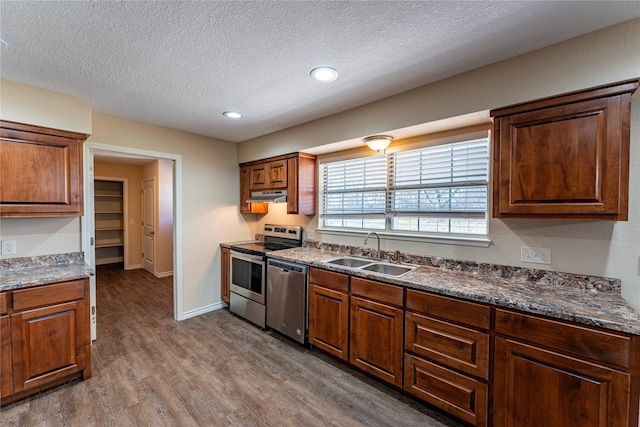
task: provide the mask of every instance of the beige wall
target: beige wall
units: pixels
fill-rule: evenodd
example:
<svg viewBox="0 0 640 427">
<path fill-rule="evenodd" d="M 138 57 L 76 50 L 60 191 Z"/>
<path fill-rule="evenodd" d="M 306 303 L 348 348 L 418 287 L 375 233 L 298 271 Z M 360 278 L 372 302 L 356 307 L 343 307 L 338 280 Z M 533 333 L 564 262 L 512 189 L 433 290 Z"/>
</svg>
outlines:
<svg viewBox="0 0 640 427">
<path fill-rule="evenodd" d="M 640 77 L 640 20 L 634 20 L 426 86 L 358 108 L 240 144 L 237 156 L 241 162 L 291 152 L 431 121 L 627 79 Z M 640 276 L 638 271 L 640 254 L 640 93 L 636 93 L 632 100 L 629 217 L 628 222 L 544 220 L 489 220 L 491 246 L 487 248 L 391 241 L 382 241 L 383 249 L 398 249 L 415 253 L 518 266 L 549 268 L 553 270 L 618 278 L 622 280 L 623 296 L 640 311 Z M 256 231 L 266 222 L 299 224 L 313 230 L 317 227 L 317 218 L 287 215 L 281 205 L 272 205 L 267 216 L 252 215 Z M 551 266 L 542 266 L 520 262 L 520 246 L 551 248 Z M 362 245 L 362 238 L 315 235 L 323 241 Z"/>
<path fill-rule="evenodd" d="M 92 101 L 22 84 L 2 79 L 0 83 L 0 117 L 5 120 L 82 133 L 91 135 L 92 127 Z"/>
<path fill-rule="evenodd" d="M 205 308 L 220 301 L 220 243 L 252 238 L 251 228 L 240 214 L 238 208 L 239 186 L 239 174 L 236 144 L 174 130 L 95 113 L 93 117 L 93 133 L 89 141 L 106 144 L 180 155 L 182 162 L 182 199 L 175 202 L 182 204 L 183 264 L 183 314 Z"/>
<path fill-rule="evenodd" d="M 89 134 L 92 130 L 91 101 L 84 99 L 29 86 L 0 78 L 0 119 Z M 12 258 L 81 251 L 81 226 L 79 218 L 12 218 L 0 220 L 0 237 L 7 240 L 16 240 L 17 251 L 16 255 L 1 256 L 3 258 Z"/>
<path fill-rule="evenodd" d="M 142 263 L 141 258 L 141 194 L 140 190 L 142 171 L 142 166 L 98 161 L 94 161 L 94 177 L 127 178 L 127 218 L 124 218 L 124 225 L 127 231 L 126 241 L 127 249 L 127 268 L 131 269 L 140 268 Z"/>
<path fill-rule="evenodd" d="M 640 62 L 637 57 L 640 46 L 640 18 L 517 57 L 481 68 L 350 110 L 248 141 L 239 144 L 238 155 L 239 163 L 306 149 L 406 127 L 504 106 L 516 103 L 640 76 Z"/>
</svg>

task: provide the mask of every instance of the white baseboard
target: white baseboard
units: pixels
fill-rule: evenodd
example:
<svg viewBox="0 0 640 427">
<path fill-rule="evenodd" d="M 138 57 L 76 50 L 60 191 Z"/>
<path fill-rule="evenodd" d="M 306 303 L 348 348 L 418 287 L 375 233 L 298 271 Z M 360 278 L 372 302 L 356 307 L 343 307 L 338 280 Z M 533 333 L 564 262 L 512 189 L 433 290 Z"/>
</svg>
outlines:
<svg viewBox="0 0 640 427">
<path fill-rule="evenodd" d="M 129 270 L 140 269 L 142 268 L 142 264 L 129 264 L 125 269 L 125 270 Z"/>
<path fill-rule="evenodd" d="M 188 311 L 183 313 L 180 320 L 184 320 L 204 314 L 218 310 L 226 307 L 228 305 L 222 301 L 217 303 L 213 304 L 200 308 L 193 310 Z"/>
<path fill-rule="evenodd" d="M 157 278 L 161 278 L 168 277 L 173 275 L 173 271 L 167 271 L 169 272 L 155 273 L 154 274 Z"/>
</svg>

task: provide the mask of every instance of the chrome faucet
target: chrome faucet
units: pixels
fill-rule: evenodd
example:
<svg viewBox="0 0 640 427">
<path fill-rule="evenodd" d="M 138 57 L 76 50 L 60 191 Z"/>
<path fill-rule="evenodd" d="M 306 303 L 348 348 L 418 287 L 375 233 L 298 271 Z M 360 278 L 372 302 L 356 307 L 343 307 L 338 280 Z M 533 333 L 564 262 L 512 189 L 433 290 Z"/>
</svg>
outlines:
<svg viewBox="0 0 640 427">
<path fill-rule="evenodd" d="M 369 232 L 366 236 L 364 241 L 364 245 L 367 245 L 368 238 L 372 235 L 375 235 L 377 239 L 377 258 L 380 259 L 380 237 L 378 233 L 376 232 Z"/>
</svg>

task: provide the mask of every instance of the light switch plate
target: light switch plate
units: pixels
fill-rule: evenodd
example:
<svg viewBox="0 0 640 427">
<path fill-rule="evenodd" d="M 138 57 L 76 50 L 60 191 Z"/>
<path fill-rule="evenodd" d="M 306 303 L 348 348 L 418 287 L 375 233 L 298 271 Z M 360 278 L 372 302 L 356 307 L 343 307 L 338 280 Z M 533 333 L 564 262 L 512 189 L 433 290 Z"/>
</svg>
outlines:
<svg viewBox="0 0 640 427">
<path fill-rule="evenodd" d="M 550 264 L 550 248 L 539 248 L 525 247 L 521 247 L 521 260 L 522 262 L 542 264 Z"/>
</svg>

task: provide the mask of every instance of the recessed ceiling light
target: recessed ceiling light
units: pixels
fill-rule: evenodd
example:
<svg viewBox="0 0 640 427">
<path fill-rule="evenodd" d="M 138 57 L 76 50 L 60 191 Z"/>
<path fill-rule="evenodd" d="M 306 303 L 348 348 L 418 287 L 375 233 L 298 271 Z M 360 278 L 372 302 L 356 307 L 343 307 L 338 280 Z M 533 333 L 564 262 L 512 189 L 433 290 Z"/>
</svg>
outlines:
<svg viewBox="0 0 640 427">
<path fill-rule="evenodd" d="M 312 70 L 310 74 L 312 78 L 321 82 L 331 82 L 337 79 L 338 75 L 337 71 L 330 67 L 319 67 Z"/>
<path fill-rule="evenodd" d="M 227 111 L 223 112 L 223 114 L 225 117 L 233 119 L 239 119 L 243 117 L 244 116 L 240 113 L 235 111 Z"/>
</svg>

